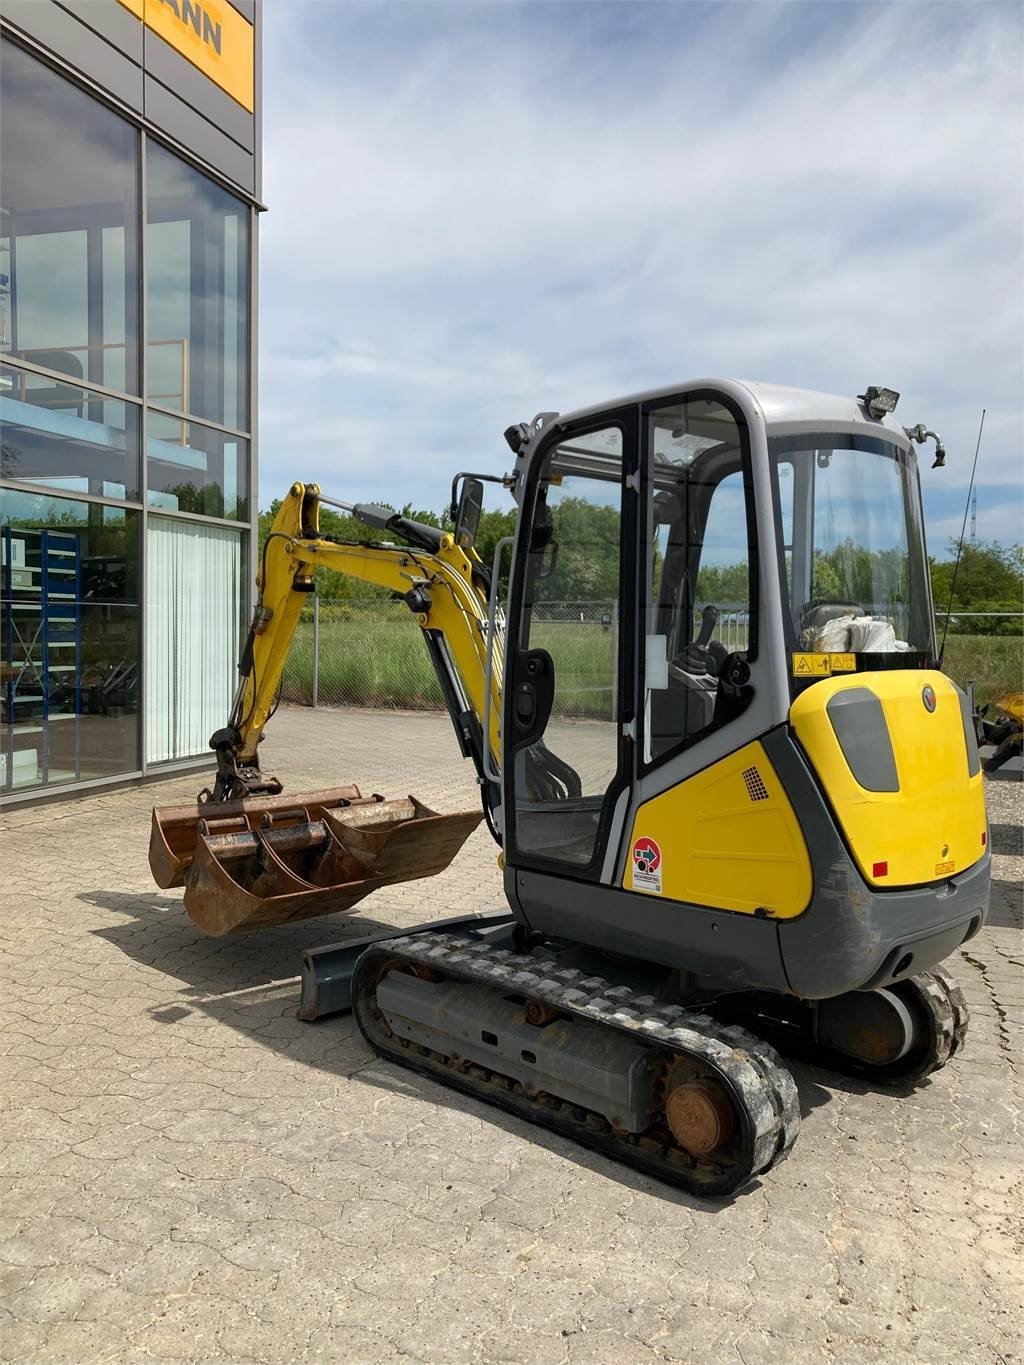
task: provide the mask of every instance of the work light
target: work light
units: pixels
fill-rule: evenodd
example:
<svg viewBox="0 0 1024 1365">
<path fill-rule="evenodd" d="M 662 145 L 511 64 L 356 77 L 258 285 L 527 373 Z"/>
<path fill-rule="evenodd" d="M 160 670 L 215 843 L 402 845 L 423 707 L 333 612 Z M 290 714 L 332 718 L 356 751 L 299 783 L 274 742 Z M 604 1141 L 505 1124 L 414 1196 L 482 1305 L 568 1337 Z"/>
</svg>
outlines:
<svg viewBox="0 0 1024 1365">
<path fill-rule="evenodd" d="M 899 399 L 899 393 L 895 391 L 884 387 L 870 386 L 860 398 L 864 404 L 869 416 L 875 420 L 879 420 L 887 413 L 894 411 Z"/>
</svg>

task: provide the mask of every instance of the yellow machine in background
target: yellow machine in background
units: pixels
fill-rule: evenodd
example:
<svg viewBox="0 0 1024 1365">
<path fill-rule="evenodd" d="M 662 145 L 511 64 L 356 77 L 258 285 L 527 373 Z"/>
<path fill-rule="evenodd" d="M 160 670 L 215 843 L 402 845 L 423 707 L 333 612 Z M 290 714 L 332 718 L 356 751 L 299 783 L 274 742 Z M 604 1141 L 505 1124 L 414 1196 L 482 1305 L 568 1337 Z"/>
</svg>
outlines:
<svg viewBox="0 0 1024 1365">
<path fill-rule="evenodd" d="M 994 752 L 983 761 L 985 771 L 996 771 L 1011 758 L 1021 756 L 1024 737 L 1024 693 L 1005 694 L 992 707 L 984 706 L 976 717 L 976 725 L 979 744 L 993 744 Z M 990 717 L 988 711 L 994 709 L 995 714 Z"/>
<path fill-rule="evenodd" d="M 226 934 L 353 908 L 369 891 L 444 868 L 482 817 L 499 845 L 509 912 L 502 923 L 430 925 L 352 950 L 343 994 L 376 1052 L 699 1193 L 729 1193 L 788 1153 L 800 1126 L 796 1087 L 771 1043 L 872 1079 L 910 1082 L 944 1065 L 963 1045 L 969 1018 L 961 991 L 940 964 L 984 922 L 991 864 L 976 735 L 966 696 L 937 669 L 915 445 L 937 437 L 893 418 L 897 394 L 876 387 L 853 399 L 728 380 L 702 380 L 508 428 L 516 468 L 503 481 L 519 507 L 506 594 L 498 592 L 505 561 L 484 566 L 474 548 L 483 483 L 463 474 L 453 535 L 372 505 L 343 506 L 385 540 L 343 545 L 320 532 L 318 486 L 293 484 L 263 547 L 256 606 L 228 724 L 213 736 L 217 778 L 196 806 L 154 811 L 150 863 L 161 886 L 184 884 L 186 909 L 207 932 Z M 476 765 L 482 810 L 441 815 L 413 797 L 389 801 L 346 785 L 288 798 L 257 758 L 301 609 L 321 565 L 385 587 L 405 600 L 422 631 L 462 753 Z M 582 602 L 600 607 L 603 626 L 580 624 Z"/>
</svg>

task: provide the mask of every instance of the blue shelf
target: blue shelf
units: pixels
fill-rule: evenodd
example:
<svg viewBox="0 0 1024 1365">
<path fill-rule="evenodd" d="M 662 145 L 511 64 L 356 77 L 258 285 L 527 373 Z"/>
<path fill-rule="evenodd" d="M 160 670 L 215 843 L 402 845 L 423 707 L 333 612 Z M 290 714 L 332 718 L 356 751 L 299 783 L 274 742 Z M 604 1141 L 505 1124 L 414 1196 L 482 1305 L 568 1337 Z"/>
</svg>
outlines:
<svg viewBox="0 0 1024 1365">
<path fill-rule="evenodd" d="M 2 528 L 3 565 L 0 577 L 0 599 L 3 609 L 2 654 L 3 750 L 7 758 L 4 790 L 48 782 L 51 763 L 50 726 L 57 721 L 74 721 L 74 778 L 79 777 L 81 764 L 79 720 L 82 710 L 81 667 L 82 660 L 81 551 L 78 532 L 7 527 Z M 20 734 L 39 735 L 40 769 L 33 782 L 15 783 L 15 738 Z M 14 565 L 14 543 L 24 544 L 25 564 Z M 61 780 L 67 780 L 67 754 L 62 757 Z M 59 701 L 54 694 L 59 687 L 65 695 Z M 67 741 L 66 727 L 61 727 L 62 740 Z M 16 575 L 28 581 L 16 585 Z"/>
</svg>

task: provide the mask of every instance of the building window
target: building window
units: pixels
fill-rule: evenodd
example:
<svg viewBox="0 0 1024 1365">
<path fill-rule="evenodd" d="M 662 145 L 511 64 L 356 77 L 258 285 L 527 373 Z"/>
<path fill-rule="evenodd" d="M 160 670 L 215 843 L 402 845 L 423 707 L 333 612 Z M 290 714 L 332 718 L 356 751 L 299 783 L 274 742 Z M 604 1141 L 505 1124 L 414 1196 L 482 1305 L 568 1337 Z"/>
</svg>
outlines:
<svg viewBox="0 0 1024 1365">
<path fill-rule="evenodd" d="M 122 774 L 139 768 L 138 703 L 139 665 L 138 566 L 140 514 L 135 511 L 56 497 L 3 490 L 0 513 L 0 791 L 7 795 L 31 788 Z"/>
<path fill-rule="evenodd" d="M 241 430 L 248 430 L 249 320 L 248 316 L 249 212 L 244 204 L 151 139 L 147 145 L 147 251 L 148 307 L 147 394 L 152 403 Z"/>
<path fill-rule="evenodd" d="M 138 133 L 129 124 L 6 40 L 0 46 L 0 352 L 87 383 L 100 384 L 130 393 L 138 393 L 137 251 L 138 243 Z"/>
<path fill-rule="evenodd" d="M 150 411 L 147 419 L 148 503 L 156 508 L 234 520 L 248 520 L 248 479 L 249 445 L 247 440 L 196 423 Z"/>
<path fill-rule="evenodd" d="M 139 501 L 139 408 L 133 404 L 108 398 L 67 381 L 0 365 L 0 478 L 32 483 L 76 493 L 134 501 Z"/>
<path fill-rule="evenodd" d="M 147 762 L 156 763 L 208 753 L 209 736 L 224 724 L 238 680 L 237 663 L 241 636 L 244 587 L 242 535 L 236 531 L 154 514 L 148 524 L 146 703 Z"/>
<path fill-rule="evenodd" d="M 246 546 L 250 520 L 250 207 L 12 42 L 0 41 L 0 797 L 15 797 L 57 785 L 136 774 L 148 764 L 204 756 L 209 738 L 230 710 L 248 593 Z M 140 236 L 147 221 L 145 289 Z M 142 553 L 146 558 L 144 602 L 140 601 Z"/>
</svg>

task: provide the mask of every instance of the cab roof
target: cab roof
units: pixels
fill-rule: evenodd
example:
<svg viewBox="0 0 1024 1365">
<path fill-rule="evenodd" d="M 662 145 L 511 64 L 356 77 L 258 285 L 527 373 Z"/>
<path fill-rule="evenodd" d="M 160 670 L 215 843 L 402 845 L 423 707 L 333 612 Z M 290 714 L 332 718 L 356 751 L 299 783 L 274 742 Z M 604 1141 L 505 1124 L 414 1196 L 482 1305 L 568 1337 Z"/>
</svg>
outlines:
<svg viewBox="0 0 1024 1365">
<path fill-rule="evenodd" d="M 902 425 L 891 413 L 878 420 L 869 417 L 855 395 L 840 395 L 758 381 L 715 378 L 704 378 L 639 392 L 557 415 L 558 423 L 573 423 L 615 408 L 668 400 L 684 392 L 702 389 L 717 389 L 735 398 L 752 398 L 761 411 L 768 426 L 777 431 L 793 432 L 824 429 L 846 431 L 856 430 L 880 436 L 879 428 L 884 428 L 888 437 L 905 446 L 909 443 Z M 545 426 L 549 425 L 554 415 L 545 413 Z"/>
</svg>

